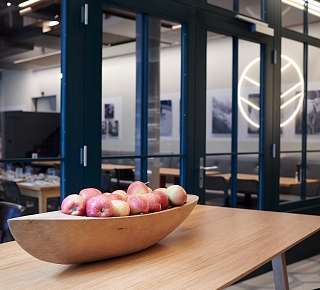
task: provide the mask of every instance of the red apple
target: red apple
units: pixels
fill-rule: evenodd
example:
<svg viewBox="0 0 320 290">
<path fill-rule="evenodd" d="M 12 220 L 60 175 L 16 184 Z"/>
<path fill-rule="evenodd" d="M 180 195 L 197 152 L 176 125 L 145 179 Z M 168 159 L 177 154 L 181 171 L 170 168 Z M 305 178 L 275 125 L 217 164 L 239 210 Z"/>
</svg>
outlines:
<svg viewBox="0 0 320 290">
<path fill-rule="evenodd" d="M 149 212 L 149 203 L 147 198 L 143 195 L 129 195 L 127 201 L 130 207 L 130 214 L 134 214 L 147 213 Z"/>
<path fill-rule="evenodd" d="M 125 201 L 126 201 L 128 197 L 126 192 L 122 190 L 115 190 L 117 191 L 113 191 L 112 194 L 113 195 L 117 196 L 121 199 Z"/>
<path fill-rule="evenodd" d="M 153 191 L 160 191 L 166 193 L 167 188 L 158 188 Z"/>
<path fill-rule="evenodd" d="M 127 191 L 127 195 L 134 195 L 141 194 L 145 194 L 149 192 L 149 190 L 148 186 L 143 183 L 144 182 L 138 181 L 134 181 L 136 182 L 131 183 L 128 188 Z"/>
<path fill-rule="evenodd" d="M 95 196 L 100 195 L 102 194 L 100 190 L 93 188 L 85 188 L 80 191 L 79 195 L 83 197 L 85 200 L 86 201 L 92 197 Z"/>
<path fill-rule="evenodd" d="M 86 204 L 85 199 L 81 196 L 77 194 L 71 194 L 64 199 L 61 206 L 61 211 L 66 214 L 72 215 L 79 216 L 85 215 Z"/>
<path fill-rule="evenodd" d="M 105 195 L 101 194 L 93 197 L 88 200 L 87 201 L 86 206 L 86 210 L 87 216 L 92 217 L 111 217 L 113 214 L 112 209 L 112 205 L 111 200 L 107 197 Z"/>
<path fill-rule="evenodd" d="M 173 185 L 169 187 L 168 187 L 166 191 L 166 193 L 172 205 L 174 205 L 179 206 L 184 204 L 187 200 L 187 194 L 183 188 L 184 187 L 182 187 L 178 185 Z"/>
<path fill-rule="evenodd" d="M 126 201 L 120 200 L 111 200 L 112 208 L 112 212 L 114 217 L 126 216 L 130 215 L 130 209 L 129 205 Z"/>
<path fill-rule="evenodd" d="M 161 205 L 161 210 L 164 210 L 168 208 L 169 206 L 169 200 L 167 194 L 162 189 L 158 189 L 154 191 L 153 190 L 153 194 L 157 195 L 159 199 L 159 201 Z"/>
<path fill-rule="evenodd" d="M 147 200 L 148 198 L 149 206 L 149 212 L 156 212 L 161 211 L 161 205 L 159 196 L 157 194 L 149 193 L 144 196 Z"/>
<path fill-rule="evenodd" d="M 122 197 L 121 197 L 117 195 L 113 195 L 112 193 L 106 192 L 107 193 L 103 193 L 103 196 L 107 197 L 109 200 L 122 200 Z"/>
</svg>

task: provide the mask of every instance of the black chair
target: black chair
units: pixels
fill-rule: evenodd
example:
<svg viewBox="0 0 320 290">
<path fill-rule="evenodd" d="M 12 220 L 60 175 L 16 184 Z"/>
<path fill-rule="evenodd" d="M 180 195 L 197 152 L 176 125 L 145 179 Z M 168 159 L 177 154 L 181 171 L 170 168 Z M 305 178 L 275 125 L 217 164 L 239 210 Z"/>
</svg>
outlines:
<svg viewBox="0 0 320 290">
<path fill-rule="evenodd" d="M 100 190 L 103 192 L 108 192 L 112 191 L 111 178 L 111 174 L 107 173 L 103 171 L 101 173 L 101 183 Z"/>
<path fill-rule="evenodd" d="M 22 206 L 18 204 L 6 202 L 0 202 L 0 243 L 8 242 L 14 240 L 10 232 L 8 225 L 7 220 L 11 218 L 22 216 L 25 210 L 26 209 Z"/>
<path fill-rule="evenodd" d="M 207 176 L 206 179 L 206 189 L 212 190 L 215 191 L 221 191 L 223 192 L 224 200 L 224 206 L 229 206 L 229 182 L 224 177 L 220 176 Z"/>
<path fill-rule="evenodd" d="M 131 169 L 115 169 L 114 171 L 114 175 L 116 179 L 116 184 L 113 188 L 113 190 L 121 189 L 122 190 L 126 190 L 131 182 L 133 182 L 135 179 L 134 171 Z"/>
<path fill-rule="evenodd" d="M 6 201 L 24 206 L 26 209 L 26 214 L 33 214 L 38 213 L 37 202 L 37 198 L 30 197 L 24 196 L 21 193 L 20 189 L 16 183 L 16 182 L 11 181 L 7 180 L 2 181 L 3 192 L 4 190 L 5 201 Z"/>
</svg>

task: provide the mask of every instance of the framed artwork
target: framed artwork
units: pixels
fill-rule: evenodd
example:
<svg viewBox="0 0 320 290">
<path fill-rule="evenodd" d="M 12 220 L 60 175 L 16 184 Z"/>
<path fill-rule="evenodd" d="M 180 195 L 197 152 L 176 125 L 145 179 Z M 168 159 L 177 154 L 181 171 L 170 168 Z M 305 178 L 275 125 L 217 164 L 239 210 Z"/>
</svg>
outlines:
<svg viewBox="0 0 320 290">
<path fill-rule="evenodd" d="M 320 91 L 309 91 L 307 95 L 307 134 L 312 135 L 320 134 Z M 302 134 L 302 117 L 301 110 L 300 112 L 297 116 L 295 122 L 295 133 L 298 134 Z"/>
<path fill-rule="evenodd" d="M 214 96 L 212 99 L 212 116 L 211 123 L 212 127 L 211 133 L 214 134 L 231 134 L 232 126 L 232 101 L 230 96 L 226 97 L 219 97 L 219 98 Z"/>
<path fill-rule="evenodd" d="M 160 103 L 160 136 L 169 137 L 171 137 L 173 134 L 173 124 L 172 105 L 172 100 L 161 100 Z"/>
</svg>

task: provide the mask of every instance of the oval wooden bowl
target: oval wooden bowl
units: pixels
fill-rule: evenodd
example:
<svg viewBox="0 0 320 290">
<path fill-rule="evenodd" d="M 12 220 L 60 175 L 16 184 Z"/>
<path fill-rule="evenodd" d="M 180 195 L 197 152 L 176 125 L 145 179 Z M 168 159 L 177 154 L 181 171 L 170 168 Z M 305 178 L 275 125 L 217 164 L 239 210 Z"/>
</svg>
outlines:
<svg viewBox="0 0 320 290">
<path fill-rule="evenodd" d="M 100 218 L 83 217 L 66 215 L 58 211 L 21 217 L 8 220 L 11 232 L 17 242 L 23 249 L 36 258 L 49 262 L 61 264 L 75 264 L 100 260 L 133 253 L 149 247 L 164 238 L 186 219 L 198 202 L 198 196 L 192 195 L 188 195 L 188 199 L 186 204 L 180 207 L 174 207 L 160 212 L 141 215 L 137 215 L 124 217 Z"/>
</svg>

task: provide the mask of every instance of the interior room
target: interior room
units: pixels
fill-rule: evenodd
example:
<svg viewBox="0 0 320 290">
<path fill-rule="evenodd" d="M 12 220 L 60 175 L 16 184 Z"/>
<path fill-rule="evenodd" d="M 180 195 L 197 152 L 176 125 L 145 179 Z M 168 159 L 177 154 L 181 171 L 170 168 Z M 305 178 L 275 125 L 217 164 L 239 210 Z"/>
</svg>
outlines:
<svg viewBox="0 0 320 290">
<path fill-rule="evenodd" d="M 295 289 L 316 289 L 320 287 L 319 265 L 320 261 L 320 61 L 320 2 L 316 0 L 172 0 L 154 1 L 100 0 L 0 0 L 0 256 L 6 257 L 0 268 L 7 277 L 3 279 L 6 289 L 41 289 L 47 284 L 49 289 L 92 287 L 87 279 L 97 279 L 96 289 Z M 23 284 L 19 282 L 17 271 L 23 271 L 29 262 L 36 269 L 41 265 L 44 272 L 39 281 L 27 271 Z M 150 260 L 150 276 L 135 278 L 129 273 L 131 268 L 141 273 Z M 154 284 L 152 268 L 160 267 L 164 285 Z M 73 268 L 54 268 L 56 264 L 78 264 Z M 87 251 L 80 248 L 81 243 L 94 245 Z M 101 278 L 108 268 L 107 283 Z"/>
</svg>

